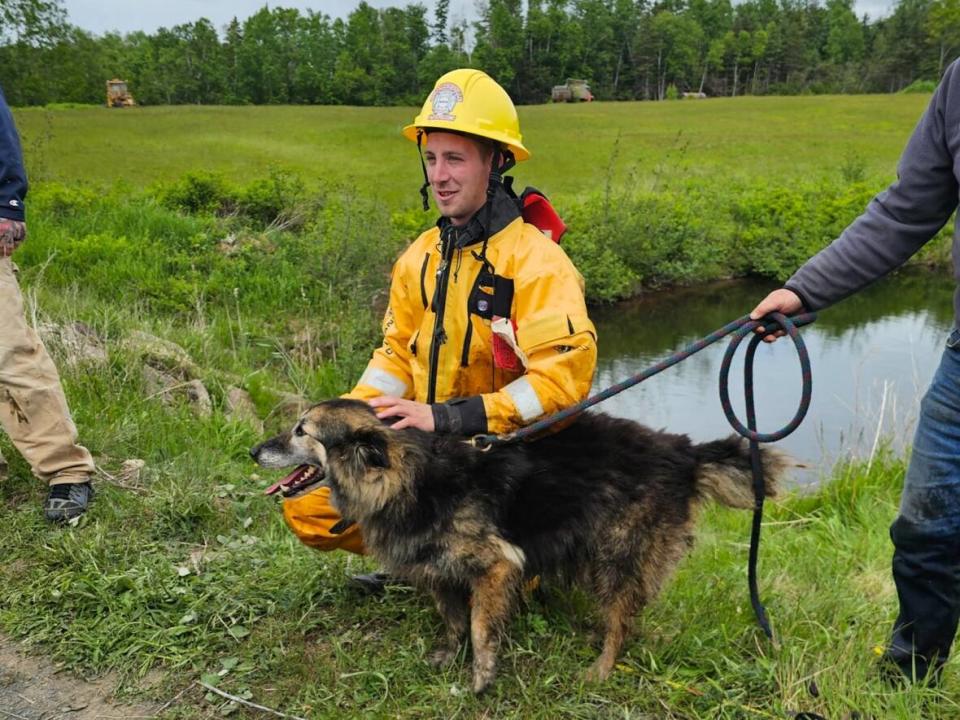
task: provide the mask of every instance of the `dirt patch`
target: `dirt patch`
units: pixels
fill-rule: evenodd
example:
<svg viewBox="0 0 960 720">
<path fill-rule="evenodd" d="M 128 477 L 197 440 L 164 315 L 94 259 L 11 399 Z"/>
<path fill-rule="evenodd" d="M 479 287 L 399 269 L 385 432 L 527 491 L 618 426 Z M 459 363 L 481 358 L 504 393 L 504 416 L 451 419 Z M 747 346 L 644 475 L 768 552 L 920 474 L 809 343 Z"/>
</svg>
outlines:
<svg viewBox="0 0 960 720">
<path fill-rule="evenodd" d="M 107 677 L 88 681 L 80 679 L 58 668 L 47 660 L 24 654 L 18 644 L 0 635 L 0 720 L 134 720 L 142 718 L 155 718 L 157 706 L 123 704 L 110 699 L 116 682 Z"/>
</svg>

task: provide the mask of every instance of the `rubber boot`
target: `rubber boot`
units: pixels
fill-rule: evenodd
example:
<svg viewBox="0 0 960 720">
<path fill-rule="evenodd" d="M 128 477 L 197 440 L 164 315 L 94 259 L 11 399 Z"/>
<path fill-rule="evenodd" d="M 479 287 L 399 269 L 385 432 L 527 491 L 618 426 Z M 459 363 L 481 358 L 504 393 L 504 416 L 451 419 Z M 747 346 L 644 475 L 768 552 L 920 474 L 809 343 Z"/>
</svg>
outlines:
<svg viewBox="0 0 960 720">
<path fill-rule="evenodd" d="M 943 665 L 947 660 L 960 618 L 960 556 L 957 539 L 924 536 L 915 525 L 898 518 L 891 527 L 890 534 L 895 547 L 893 562 L 893 574 L 898 594 L 900 609 L 884 659 L 898 667 L 904 678 L 916 682 L 926 680 L 937 682 Z"/>
</svg>

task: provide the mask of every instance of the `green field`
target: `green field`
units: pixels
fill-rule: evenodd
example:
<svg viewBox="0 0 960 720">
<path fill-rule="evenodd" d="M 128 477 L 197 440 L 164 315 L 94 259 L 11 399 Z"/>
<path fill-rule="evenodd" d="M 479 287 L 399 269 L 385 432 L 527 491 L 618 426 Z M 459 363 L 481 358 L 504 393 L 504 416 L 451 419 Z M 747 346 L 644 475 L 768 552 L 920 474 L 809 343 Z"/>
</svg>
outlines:
<svg viewBox="0 0 960 720">
<path fill-rule="evenodd" d="M 868 177 L 892 178 L 898 155 L 928 100 L 923 95 L 873 96 L 758 97 L 658 103 L 638 102 L 520 107 L 521 128 L 534 157 L 516 171 L 518 180 L 565 198 L 581 197 L 604 187 L 612 164 L 617 182 L 633 171 L 649 182 L 665 170 L 705 179 L 814 179 L 837 174 L 844 162 L 859 158 Z M 264 175 L 272 165 L 289 169 L 308 180 L 327 178 L 351 184 L 397 208 L 416 206 L 420 169 L 413 146 L 399 136 L 399 130 L 415 116 L 416 108 L 294 107 L 177 107 L 127 109 L 23 110 L 16 113 L 30 167 L 45 178 L 69 182 L 111 183 L 118 180 L 137 186 L 177 178 L 189 170 L 218 170 L 239 182 Z"/>
<path fill-rule="evenodd" d="M 502 653 L 500 679 L 486 697 L 470 696 L 467 655 L 449 670 L 435 671 L 424 661 L 440 630 L 436 615 L 422 596 L 400 589 L 379 600 L 359 601 L 344 588 L 345 575 L 371 567 L 371 561 L 343 554 L 319 555 L 300 545 L 285 528 L 274 501 L 260 494 L 270 477 L 253 467 L 246 450 L 266 434 L 290 424 L 292 395 L 315 400 L 343 392 L 357 378 L 375 342 L 391 260 L 430 217 L 415 208 L 419 169 L 412 147 L 396 136 L 412 108 L 190 108 L 18 110 L 33 188 L 29 206 L 30 237 L 17 255 L 31 316 L 45 327 L 83 439 L 98 459 L 97 502 L 76 528 L 50 529 L 39 512 L 44 490 L 2 436 L 0 446 L 12 469 L 0 486 L 0 629 L 83 676 L 112 672 L 119 694 L 167 704 L 162 720 L 261 716 L 206 694 L 197 681 L 303 718 L 785 718 L 805 709 L 830 718 L 956 718 L 959 683 L 953 661 L 943 689 L 891 689 L 877 679 L 875 650 L 885 639 L 896 608 L 886 527 L 896 508 L 904 461 L 881 453 L 869 464 L 837 468 L 834 480 L 806 497 L 788 497 L 768 512 L 759 580 L 779 640 L 770 645 L 754 624 L 745 588 L 748 514 L 711 508 L 705 514 L 695 549 L 661 599 L 640 616 L 617 671 L 603 686 L 581 682 L 581 673 L 596 656 L 590 603 L 580 594 L 550 588 L 520 609 Z M 584 272 L 591 299 L 610 300 L 666 285 L 748 274 L 781 277 L 830 240 L 894 175 L 896 158 L 926 102 L 913 96 L 751 99 L 521 108 L 526 137 L 536 156 L 520 177 L 553 194 L 572 227 L 564 245 Z M 152 385 L 158 368 L 180 383 L 199 379 L 211 395 L 209 413 Z M 69 328 L 77 322 L 97 339 L 106 357 L 83 362 L 52 327 Z M 258 420 L 229 414 L 230 388 L 248 392 Z M 179 347 L 162 351 L 135 340 L 144 331 Z M 124 459 L 145 460 L 140 476 L 123 474 Z M 938 243 L 922 258 L 942 262 L 946 245 Z"/>
</svg>

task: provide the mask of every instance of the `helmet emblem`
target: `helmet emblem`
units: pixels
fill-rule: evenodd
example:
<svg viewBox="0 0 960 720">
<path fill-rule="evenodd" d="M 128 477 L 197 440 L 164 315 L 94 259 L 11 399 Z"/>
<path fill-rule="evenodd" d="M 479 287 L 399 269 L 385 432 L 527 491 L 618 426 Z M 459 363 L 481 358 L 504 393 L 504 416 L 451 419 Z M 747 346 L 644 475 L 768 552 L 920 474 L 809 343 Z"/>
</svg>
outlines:
<svg viewBox="0 0 960 720">
<path fill-rule="evenodd" d="M 453 121 L 457 117 L 451 113 L 457 103 L 463 101 L 463 95 L 461 90 L 457 85 L 447 82 L 436 87 L 431 96 L 433 112 L 428 116 L 428 120 L 436 120 Z"/>
</svg>

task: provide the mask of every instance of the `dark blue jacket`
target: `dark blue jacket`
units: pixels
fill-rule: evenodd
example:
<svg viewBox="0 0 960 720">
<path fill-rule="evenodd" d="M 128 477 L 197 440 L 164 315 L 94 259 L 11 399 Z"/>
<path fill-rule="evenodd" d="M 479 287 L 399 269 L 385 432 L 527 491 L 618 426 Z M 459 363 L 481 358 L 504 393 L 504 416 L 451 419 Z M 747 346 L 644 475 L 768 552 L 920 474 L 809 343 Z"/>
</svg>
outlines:
<svg viewBox="0 0 960 720">
<path fill-rule="evenodd" d="M 836 240 L 804 264 L 784 285 L 797 294 L 809 311 L 824 308 L 850 295 L 901 265 L 939 232 L 957 208 L 960 195 L 960 61 L 955 61 L 946 71 L 899 160 L 897 180 L 872 200 L 863 214 L 850 224 Z M 960 222 L 956 222 L 952 248 L 955 278 L 960 279 Z M 954 296 L 955 323 L 960 327 L 960 286 Z"/>
<path fill-rule="evenodd" d="M 28 186 L 20 142 L 14 123 L 13 118 L 1 89 L 0 90 L 0 218 L 4 218 L 23 221 L 25 217 L 24 201 L 27 194 Z"/>
</svg>

